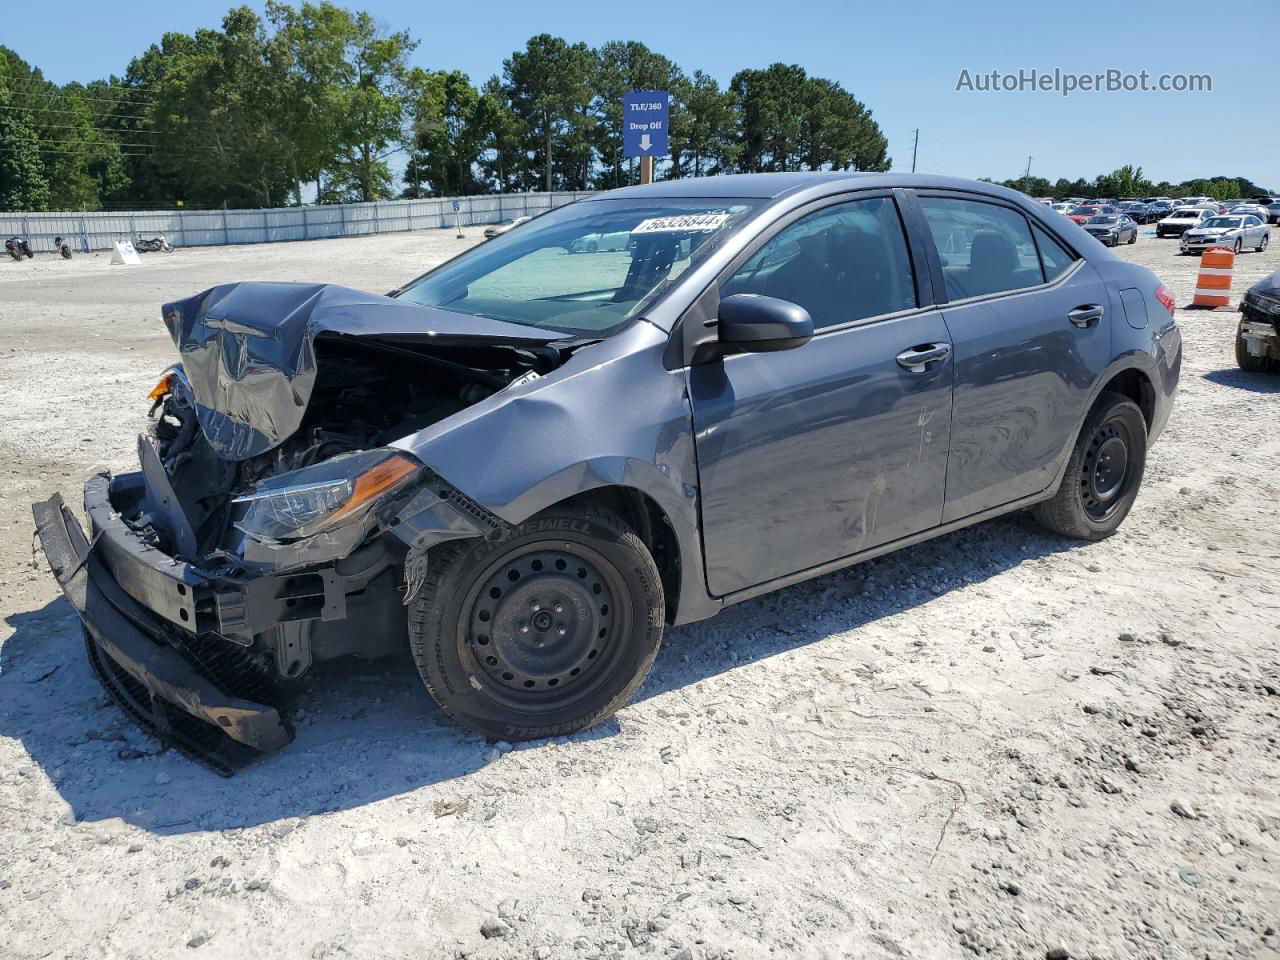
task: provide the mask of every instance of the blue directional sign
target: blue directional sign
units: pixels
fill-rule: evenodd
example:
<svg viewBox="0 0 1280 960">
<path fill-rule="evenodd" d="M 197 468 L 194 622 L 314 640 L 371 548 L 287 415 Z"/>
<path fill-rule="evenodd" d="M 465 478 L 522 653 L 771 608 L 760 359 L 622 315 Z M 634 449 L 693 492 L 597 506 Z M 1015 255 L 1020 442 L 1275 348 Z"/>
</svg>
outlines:
<svg viewBox="0 0 1280 960">
<path fill-rule="evenodd" d="M 658 157 L 667 156 L 669 152 L 668 134 L 669 106 L 669 94 L 665 92 L 633 92 L 623 94 L 623 139 L 624 155 L 628 157 Z"/>
</svg>

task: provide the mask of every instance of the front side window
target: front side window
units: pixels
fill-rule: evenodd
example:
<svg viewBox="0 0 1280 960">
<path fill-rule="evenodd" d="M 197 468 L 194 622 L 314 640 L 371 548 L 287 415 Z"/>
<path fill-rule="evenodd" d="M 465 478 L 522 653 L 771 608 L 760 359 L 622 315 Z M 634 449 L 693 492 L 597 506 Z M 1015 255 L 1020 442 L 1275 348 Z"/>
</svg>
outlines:
<svg viewBox="0 0 1280 960">
<path fill-rule="evenodd" d="M 816 211 L 783 228 L 767 242 L 721 286 L 721 297 L 742 293 L 761 294 L 797 303 L 809 312 L 816 330 L 917 307 L 912 267 L 903 230 L 894 202 L 885 197 L 842 203 Z"/>
<path fill-rule="evenodd" d="M 1039 257 L 1026 218 L 1015 210 L 985 202 L 951 198 L 921 197 L 920 202 L 942 263 L 948 298 L 957 300 L 1031 287 L 1045 282 Z"/>
<path fill-rule="evenodd" d="M 580 336 L 603 337 L 621 328 L 745 222 L 761 200 L 657 198 L 641 200 L 588 200 L 564 206 L 480 245 L 407 285 L 397 296 L 404 301 Z"/>
</svg>

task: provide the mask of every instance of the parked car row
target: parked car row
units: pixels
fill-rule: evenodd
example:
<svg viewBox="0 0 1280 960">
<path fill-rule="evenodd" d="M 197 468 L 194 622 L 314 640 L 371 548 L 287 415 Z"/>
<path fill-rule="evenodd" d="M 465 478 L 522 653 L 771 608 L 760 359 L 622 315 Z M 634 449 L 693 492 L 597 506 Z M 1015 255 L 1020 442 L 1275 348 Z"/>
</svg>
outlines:
<svg viewBox="0 0 1280 960">
<path fill-rule="evenodd" d="M 1270 240 L 1269 223 L 1280 223 L 1280 200 L 1260 198 L 1254 200 L 1238 199 L 1222 202 L 1196 196 L 1175 201 L 1169 198 L 1125 199 L 1113 201 L 1104 198 L 1075 203 L 1073 198 L 1057 202 L 1041 197 L 1040 202 L 1066 217 L 1108 246 L 1137 242 L 1139 224 L 1155 223 L 1157 238 L 1179 237 L 1181 254 L 1196 253 L 1213 246 L 1230 248 L 1239 253 L 1246 249 L 1264 251 Z"/>
</svg>

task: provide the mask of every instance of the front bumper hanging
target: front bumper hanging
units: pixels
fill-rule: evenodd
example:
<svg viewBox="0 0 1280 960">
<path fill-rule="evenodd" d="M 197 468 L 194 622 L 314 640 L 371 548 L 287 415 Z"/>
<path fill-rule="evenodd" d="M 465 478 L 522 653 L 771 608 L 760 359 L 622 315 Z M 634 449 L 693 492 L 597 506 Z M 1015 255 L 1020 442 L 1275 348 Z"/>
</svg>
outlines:
<svg viewBox="0 0 1280 960">
<path fill-rule="evenodd" d="M 37 531 L 52 572 L 83 625 L 89 659 L 100 681 L 118 705 L 164 742 L 178 748 L 222 775 L 229 775 L 262 754 L 280 749 L 293 740 L 293 729 L 273 705 L 257 701 L 278 699 L 278 688 L 267 671 L 238 646 L 220 637 L 205 637 L 182 627 L 194 623 L 197 612 L 195 574 L 166 558 L 153 560 L 131 554 L 116 530 L 95 528 L 91 544 L 59 494 L 32 506 Z M 137 597 L 148 599 L 145 608 Z"/>
</svg>

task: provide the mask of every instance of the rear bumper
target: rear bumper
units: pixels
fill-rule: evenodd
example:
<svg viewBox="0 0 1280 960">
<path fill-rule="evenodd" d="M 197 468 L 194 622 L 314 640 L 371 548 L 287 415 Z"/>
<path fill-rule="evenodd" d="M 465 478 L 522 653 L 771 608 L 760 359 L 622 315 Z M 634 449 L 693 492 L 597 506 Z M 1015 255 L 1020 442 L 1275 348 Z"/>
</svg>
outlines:
<svg viewBox="0 0 1280 960">
<path fill-rule="evenodd" d="M 107 691 L 127 712 L 164 741 L 184 750 L 220 773 L 228 774 L 261 754 L 279 749 L 293 740 L 293 730 L 274 707 L 251 698 L 253 693 L 274 694 L 275 686 L 244 650 L 220 637 L 203 638 L 179 626 L 201 614 L 200 606 L 213 592 L 196 571 L 153 550 L 147 559 L 119 534 L 125 527 L 118 517 L 105 517 L 107 526 L 97 526 L 107 491 L 105 477 L 86 486 L 86 503 L 95 535 L 91 543 L 59 494 L 32 507 L 38 534 L 54 576 L 83 624 L 90 661 Z"/>
</svg>

